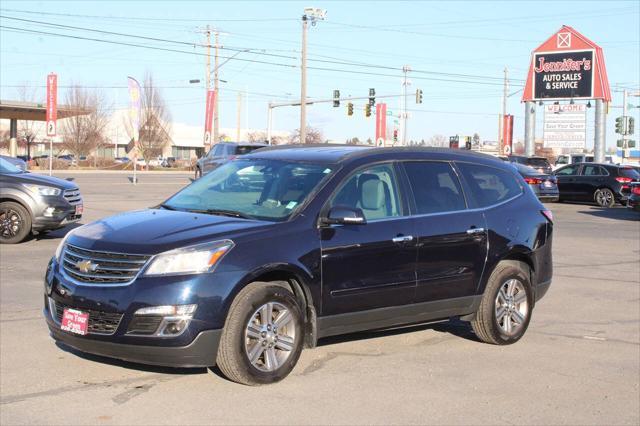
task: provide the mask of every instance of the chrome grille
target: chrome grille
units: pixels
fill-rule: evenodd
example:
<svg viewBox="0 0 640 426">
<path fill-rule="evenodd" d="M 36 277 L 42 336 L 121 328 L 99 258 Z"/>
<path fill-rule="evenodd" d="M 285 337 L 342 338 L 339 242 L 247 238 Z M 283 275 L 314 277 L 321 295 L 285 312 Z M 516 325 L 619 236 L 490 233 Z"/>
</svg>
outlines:
<svg viewBox="0 0 640 426">
<path fill-rule="evenodd" d="M 78 310 L 89 314 L 89 320 L 87 330 L 89 333 L 96 334 L 113 335 L 116 331 L 124 314 L 116 313 L 110 313 L 101 311 L 89 310 L 79 308 Z M 53 299 L 49 297 L 49 308 L 56 323 L 61 324 L 63 313 L 65 308 L 73 308 L 57 302 Z"/>
<path fill-rule="evenodd" d="M 81 204 L 82 200 L 81 195 L 79 189 L 73 189 L 71 190 L 65 190 L 63 194 L 64 198 L 66 199 L 69 204 L 74 205 Z"/>
<path fill-rule="evenodd" d="M 97 251 L 90 250 L 67 244 L 64 250 L 64 254 L 62 263 L 65 273 L 75 280 L 83 283 L 94 284 L 126 284 L 132 281 L 151 256 Z"/>
</svg>

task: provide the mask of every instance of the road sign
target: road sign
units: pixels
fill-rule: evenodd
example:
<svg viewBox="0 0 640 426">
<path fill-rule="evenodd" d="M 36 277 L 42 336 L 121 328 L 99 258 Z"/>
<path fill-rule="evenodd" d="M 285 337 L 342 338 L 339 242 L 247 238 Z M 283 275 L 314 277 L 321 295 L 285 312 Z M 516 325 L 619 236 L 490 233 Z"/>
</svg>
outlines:
<svg viewBox="0 0 640 426">
<path fill-rule="evenodd" d="M 46 128 L 46 135 L 52 137 L 56 135 L 57 127 L 57 74 L 52 73 L 47 76 L 47 90 L 46 97 L 47 101 L 46 118 L 47 125 Z"/>
<path fill-rule="evenodd" d="M 586 104 L 566 104 L 560 105 L 552 104 L 550 105 L 545 105 L 544 116 L 544 132 L 543 139 L 545 148 L 568 148 L 581 149 L 585 147 L 586 137 Z"/>
</svg>

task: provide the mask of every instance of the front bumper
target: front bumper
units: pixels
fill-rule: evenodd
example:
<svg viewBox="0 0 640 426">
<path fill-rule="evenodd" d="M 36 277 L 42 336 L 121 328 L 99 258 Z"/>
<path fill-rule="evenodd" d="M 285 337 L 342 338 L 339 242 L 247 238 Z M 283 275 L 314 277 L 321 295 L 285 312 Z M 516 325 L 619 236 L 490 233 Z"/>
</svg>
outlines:
<svg viewBox="0 0 640 426">
<path fill-rule="evenodd" d="M 51 337 L 57 341 L 81 352 L 139 363 L 180 368 L 209 367 L 215 365 L 218 346 L 222 330 L 208 330 L 200 332 L 191 343 L 185 346 L 174 347 L 158 346 L 150 346 L 116 343 L 105 341 L 89 339 L 82 336 L 77 336 L 62 330 L 51 319 L 45 309 L 45 314 Z"/>
</svg>

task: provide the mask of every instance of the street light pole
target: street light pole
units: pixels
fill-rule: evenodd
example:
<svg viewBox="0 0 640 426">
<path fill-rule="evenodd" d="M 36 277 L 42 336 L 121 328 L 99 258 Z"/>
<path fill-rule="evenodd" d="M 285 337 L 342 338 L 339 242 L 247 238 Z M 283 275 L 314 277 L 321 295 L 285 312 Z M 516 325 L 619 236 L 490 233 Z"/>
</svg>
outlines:
<svg viewBox="0 0 640 426">
<path fill-rule="evenodd" d="M 302 16 L 302 40 L 301 63 L 301 88 L 300 121 L 300 143 L 306 143 L 306 54 L 307 36 L 308 22 L 306 14 Z"/>
</svg>

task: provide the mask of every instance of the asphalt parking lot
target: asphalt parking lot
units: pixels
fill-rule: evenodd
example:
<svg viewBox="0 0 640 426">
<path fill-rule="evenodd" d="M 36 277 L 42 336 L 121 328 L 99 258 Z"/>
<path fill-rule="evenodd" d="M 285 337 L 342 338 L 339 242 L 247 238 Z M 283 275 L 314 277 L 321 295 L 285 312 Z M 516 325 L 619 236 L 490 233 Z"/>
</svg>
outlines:
<svg viewBox="0 0 640 426">
<path fill-rule="evenodd" d="M 323 340 L 317 349 L 304 351 L 292 375 L 277 385 L 253 388 L 230 383 L 211 369 L 176 370 L 143 366 L 76 353 L 53 342 L 42 317 L 42 277 L 47 263 L 65 231 L 56 231 L 18 245 L 0 247 L 0 424 L 348 424 L 640 424 L 640 215 L 621 207 L 606 210 L 582 204 L 549 204 L 555 216 L 554 281 L 546 297 L 535 308 L 529 330 L 519 343 L 504 348 L 479 343 L 463 323 L 439 323 L 396 330 L 362 333 Z M 154 205 L 189 182 L 190 175 L 174 173 L 141 174 L 139 186 L 132 186 L 123 173 L 68 173 L 58 175 L 75 177 L 85 199 L 84 223 L 123 211 Z"/>
</svg>

